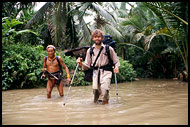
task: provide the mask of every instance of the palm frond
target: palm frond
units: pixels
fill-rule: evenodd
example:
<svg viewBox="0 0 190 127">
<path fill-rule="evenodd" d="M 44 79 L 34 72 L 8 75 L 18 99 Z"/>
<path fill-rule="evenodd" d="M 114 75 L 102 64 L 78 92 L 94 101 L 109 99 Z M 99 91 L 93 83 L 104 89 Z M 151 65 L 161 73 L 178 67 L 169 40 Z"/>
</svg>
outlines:
<svg viewBox="0 0 190 127">
<path fill-rule="evenodd" d="M 116 24 L 116 22 L 114 18 L 109 12 L 105 10 L 100 6 L 98 4 L 92 3 L 92 8 L 93 6 L 94 10 L 98 12 L 98 14 L 99 14 L 107 20 L 111 22 L 110 23 L 114 24 L 115 26 Z"/>
<path fill-rule="evenodd" d="M 124 41 L 124 38 L 120 31 L 116 29 L 116 27 L 111 26 L 113 25 L 107 24 L 103 26 L 105 27 L 104 28 L 107 34 L 111 35 L 113 38 L 119 38 L 117 39 L 121 42 Z"/>
<path fill-rule="evenodd" d="M 33 24 L 38 22 L 44 18 L 45 11 L 51 6 L 52 6 L 52 2 L 48 2 L 42 6 L 35 14 L 27 23 L 25 26 L 25 29 L 29 29 Z"/>
<path fill-rule="evenodd" d="M 172 16 L 179 20 L 185 24 L 188 25 L 188 22 L 184 20 L 178 16 L 172 13 L 166 9 L 157 5 L 151 3 L 147 3 L 153 6 L 162 10 L 167 13 L 167 14 Z M 179 7 L 178 5 L 177 7 Z M 176 10 L 175 12 L 177 12 Z"/>
<path fill-rule="evenodd" d="M 136 40 L 136 42 L 140 41 L 141 38 L 145 36 L 143 33 L 137 33 L 134 37 Z"/>
<path fill-rule="evenodd" d="M 161 11 L 157 10 L 159 9 L 154 6 L 150 6 L 152 5 L 145 3 L 141 3 L 145 5 L 143 6 L 145 6 L 149 9 L 158 17 L 160 22 L 165 26 L 167 26 L 168 29 L 169 27 L 166 21 L 163 16 Z"/>
<path fill-rule="evenodd" d="M 83 17 L 86 13 L 85 13 L 90 6 L 91 6 L 91 2 L 85 2 L 85 3 L 81 5 L 80 10 L 78 13 L 78 15 L 79 19 Z"/>
<path fill-rule="evenodd" d="M 152 33 L 151 35 L 145 37 L 144 44 L 145 51 L 149 50 L 150 46 L 151 43 L 154 38 L 155 36 L 156 38 L 156 33 Z"/>
<path fill-rule="evenodd" d="M 32 33 L 36 35 L 37 36 L 39 36 L 39 34 L 31 30 L 27 29 L 26 29 L 24 30 L 23 30 L 16 32 L 16 36 L 17 35 L 25 33 Z"/>
<path fill-rule="evenodd" d="M 82 27 L 83 33 L 83 34 L 80 44 L 82 46 L 85 44 L 90 45 L 91 41 L 91 32 L 84 20 L 82 17 L 80 20 L 80 26 Z"/>
<path fill-rule="evenodd" d="M 134 44 L 131 43 L 133 42 L 125 42 L 121 43 L 116 43 L 119 45 L 125 45 L 137 48 L 138 49 L 139 49 L 144 52 L 144 54 L 148 53 L 152 55 L 153 53 L 149 51 L 146 51 L 141 47 Z"/>
</svg>

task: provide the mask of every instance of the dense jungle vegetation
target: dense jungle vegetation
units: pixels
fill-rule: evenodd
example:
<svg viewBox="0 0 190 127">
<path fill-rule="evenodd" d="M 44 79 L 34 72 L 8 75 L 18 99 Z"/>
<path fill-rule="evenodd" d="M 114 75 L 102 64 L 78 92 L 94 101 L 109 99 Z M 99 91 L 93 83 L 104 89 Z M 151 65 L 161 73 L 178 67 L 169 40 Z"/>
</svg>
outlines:
<svg viewBox="0 0 190 127">
<path fill-rule="evenodd" d="M 91 32 L 97 28 L 102 30 L 107 35 L 111 35 L 116 42 L 116 51 L 119 57 L 121 63 L 120 72 L 117 76 L 119 82 L 128 81 L 132 81 L 136 78 L 173 78 L 177 77 L 178 73 L 185 70 L 188 72 L 188 2 L 46 2 L 39 10 L 35 11 L 34 8 L 37 4 L 37 2 L 3 2 L 2 5 L 2 90 L 21 88 L 26 88 L 45 87 L 46 83 L 46 80 L 39 79 L 42 73 L 42 63 L 43 57 L 47 55 L 45 48 L 50 44 L 54 45 L 57 49 L 56 54 L 62 57 L 72 74 L 76 66 L 76 58 L 64 55 L 63 51 L 83 46 L 91 46 L 93 43 L 91 39 Z M 78 80 L 73 82 L 73 86 L 84 85 L 90 85 L 90 83 L 83 81 L 84 73 L 79 70 L 76 76 Z"/>
</svg>

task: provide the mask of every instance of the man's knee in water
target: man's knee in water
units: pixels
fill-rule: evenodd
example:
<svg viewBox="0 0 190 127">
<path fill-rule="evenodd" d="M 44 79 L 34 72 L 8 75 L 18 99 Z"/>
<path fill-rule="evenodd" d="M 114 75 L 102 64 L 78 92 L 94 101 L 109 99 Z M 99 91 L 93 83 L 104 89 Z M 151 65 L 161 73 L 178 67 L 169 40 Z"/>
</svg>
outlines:
<svg viewBox="0 0 190 127">
<path fill-rule="evenodd" d="M 61 81 L 60 81 L 58 86 L 56 83 L 57 88 L 59 92 L 59 94 L 62 98 L 64 96 L 63 89 L 63 85 Z"/>
</svg>

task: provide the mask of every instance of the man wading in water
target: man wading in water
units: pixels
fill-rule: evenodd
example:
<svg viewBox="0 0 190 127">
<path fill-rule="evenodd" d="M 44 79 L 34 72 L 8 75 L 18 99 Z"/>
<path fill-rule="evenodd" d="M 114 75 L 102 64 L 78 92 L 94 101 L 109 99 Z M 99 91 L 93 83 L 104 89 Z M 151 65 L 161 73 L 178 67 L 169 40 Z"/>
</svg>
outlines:
<svg viewBox="0 0 190 127">
<path fill-rule="evenodd" d="M 43 62 L 43 67 L 42 71 L 45 73 L 41 76 L 44 77 L 45 77 L 46 74 L 48 76 L 47 87 L 46 86 L 47 92 L 47 98 L 51 98 L 51 93 L 54 85 L 56 84 L 57 86 L 57 88 L 59 92 L 59 94 L 61 97 L 64 96 L 63 90 L 62 73 L 62 67 L 64 67 L 64 69 L 67 75 L 67 83 L 69 84 L 71 80 L 70 79 L 69 70 L 63 61 L 61 57 L 55 55 L 55 51 L 56 51 L 55 47 L 52 45 L 48 45 L 46 49 L 47 51 L 48 56 L 44 57 Z"/>
<path fill-rule="evenodd" d="M 92 84 L 94 96 L 94 103 L 103 104 L 108 104 L 109 98 L 109 91 L 111 82 L 112 74 L 112 70 L 114 73 L 118 73 L 119 71 L 119 69 L 120 63 L 116 53 L 112 47 L 110 45 L 109 48 L 111 59 L 112 59 L 115 66 L 115 68 L 114 69 L 107 64 L 109 64 L 109 60 L 105 47 L 106 47 L 102 42 L 102 41 L 104 38 L 103 34 L 102 34 L 101 30 L 97 29 L 91 34 L 94 45 L 92 46 L 93 50 L 93 53 L 91 57 L 90 52 L 90 47 L 87 51 L 85 61 L 86 62 L 82 63 L 82 58 L 79 57 L 76 62 L 80 64 L 79 65 L 83 70 L 87 70 L 92 66 L 95 61 L 95 60 L 99 53 L 99 51 L 101 51 L 99 56 L 95 64 L 93 71 L 93 77 Z"/>
</svg>

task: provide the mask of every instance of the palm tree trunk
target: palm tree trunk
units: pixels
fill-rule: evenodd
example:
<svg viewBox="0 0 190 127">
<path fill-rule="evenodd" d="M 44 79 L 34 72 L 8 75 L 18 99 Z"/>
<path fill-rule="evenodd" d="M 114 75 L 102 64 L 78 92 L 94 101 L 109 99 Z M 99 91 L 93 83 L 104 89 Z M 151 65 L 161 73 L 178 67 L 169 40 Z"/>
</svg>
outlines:
<svg viewBox="0 0 190 127">
<path fill-rule="evenodd" d="M 66 2 L 63 2 L 63 11 L 61 15 L 63 16 L 63 22 L 64 20 L 63 24 L 62 35 L 62 44 L 61 44 L 64 49 L 66 48 L 66 30 L 67 18 L 67 14 L 66 16 L 67 12 L 66 7 Z"/>
<path fill-rule="evenodd" d="M 125 60 L 125 48 L 123 46 L 121 50 L 122 52 L 122 59 Z"/>
</svg>

